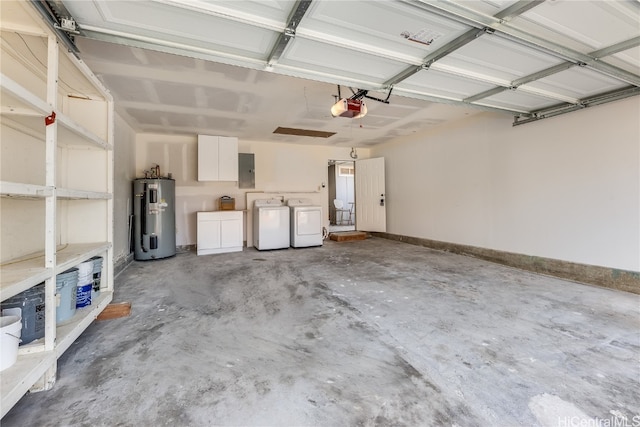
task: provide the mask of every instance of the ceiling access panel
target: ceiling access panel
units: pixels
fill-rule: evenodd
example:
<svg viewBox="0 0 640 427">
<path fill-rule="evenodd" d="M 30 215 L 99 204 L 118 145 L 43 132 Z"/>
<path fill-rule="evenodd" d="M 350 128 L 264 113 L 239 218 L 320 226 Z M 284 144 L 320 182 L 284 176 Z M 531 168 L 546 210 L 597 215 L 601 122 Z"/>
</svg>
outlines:
<svg viewBox="0 0 640 427">
<path fill-rule="evenodd" d="M 195 48 L 209 52 L 214 55 L 238 57 L 263 60 L 277 39 L 279 32 L 191 10 L 162 3 L 142 1 L 115 1 L 75 2 L 65 2 L 65 4 L 78 23 L 82 31 L 92 38 L 97 38 L 93 33 L 106 34 L 106 38 L 113 37 L 117 40 L 125 38 L 172 48 L 181 47 L 187 50 Z M 88 13 L 87 4 L 94 6 L 98 13 Z"/>
<path fill-rule="evenodd" d="M 542 2 L 534 8 L 510 21 L 510 25 L 526 30 L 550 41 L 586 54 L 591 51 L 604 48 L 640 35 L 640 5 L 635 1 L 592 1 L 554 0 Z"/>
<path fill-rule="evenodd" d="M 476 94 L 484 92 L 495 87 L 494 84 L 483 82 L 446 73 L 431 69 L 421 71 L 402 81 L 394 86 L 394 90 L 409 91 L 418 94 L 441 97 L 458 100 L 462 100 Z"/>
<path fill-rule="evenodd" d="M 337 45 L 350 46 L 354 49 L 368 52 L 375 55 L 403 61 L 407 64 L 420 65 L 425 56 L 467 31 L 469 27 L 399 2 L 363 1 L 313 1 L 297 32 L 297 36 Z"/>
<path fill-rule="evenodd" d="M 582 98 L 586 98 L 629 86 L 626 82 L 610 77 L 592 70 L 586 67 L 577 67 L 577 66 L 533 82 L 520 86 L 524 90 L 531 89 L 541 91 L 546 91 L 555 93 L 578 100 Z"/>
<path fill-rule="evenodd" d="M 500 108 L 525 113 L 550 107 L 559 104 L 558 100 L 527 93 L 517 90 L 506 90 L 495 95 L 476 101 L 477 104 L 496 108 Z"/>
<path fill-rule="evenodd" d="M 508 87 L 512 81 L 562 63 L 561 59 L 553 56 L 521 45 L 496 35 L 485 35 L 469 43 L 435 63 L 433 67 L 439 70 L 447 70 L 453 72 L 457 70 L 464 75 L 471 76 Z"/>
<path fill-rule="evenodd" d="M 307 77 L 328 82 L 350 81 L 355 86 L 361 89 L 373 89 L 379 87 L 392 76 L 406 68 L 406 64 L 389 59 L 373 56 L 360 52 L 311 40 L 297 38 L 288 45 L 283 55 L 275 67 L 275 71 L 300 77 Z M 290 70 L 278 70 L 283 66 Z M 346 91 L 343 95 L 350 96 L 350 92 Z"/>
</svg>

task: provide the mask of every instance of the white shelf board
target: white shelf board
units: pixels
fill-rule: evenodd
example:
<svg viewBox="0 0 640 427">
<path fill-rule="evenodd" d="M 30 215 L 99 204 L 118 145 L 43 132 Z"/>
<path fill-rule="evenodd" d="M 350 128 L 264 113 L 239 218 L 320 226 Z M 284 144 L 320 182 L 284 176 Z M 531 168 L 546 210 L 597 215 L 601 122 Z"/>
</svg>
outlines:
<svg viewBox="0 0 640 427">
<path fill-rule="evenodd" d="M 52 276 L 52 269 L 45 268 L 44 253 L 40 252 L 3 263 L 0 267 L 0 299 L 5 300 L 26 290 L 44 281 L 48 278 Z"/>
<path fill-rule="evenodd" d="M 82 126 L 69 117 L 61 113 L 58 113 L 57 118 L 59 126 L 58 143 L 59 146 L 77 145 L 92 145 L 104 149 L 111 150 L 112 146 L 103 139 L 99 137 Z"/>
<path fill-rule="evenodd" d="M 17 259 L 6 262 L 0 266 L 0 296 L 1 300 L 5 300 L 42 282 L 53 275 L 52 269 L 45 268 L 44 252 L 38 252 Z M 94 243 L 69 244 L 58 247 L 56 254 L 57 262 L 55 274 L 58 274 L 92 257 L 103 253 L 111 247 L 111 243 L 103 242 L 98 242 Z"/>
<path fill-rule="evenodd" d="M 83 146 L 101 149 L 111 150 L 112 146 L 65 115 L 59 113 L 56 118 L 59 125 L 58 130 L 57 145 L 61 147 L 76 146 Z M 3 109 L 2 114 L 3 123 L 21 132 L 22 132 L 45 141 L 45 120 L 43 116 L 26 114 L 12 114 Z"/>
<path fill-rule="evenodd" d="M 19 355 L 15 364 L 0 373 L 1 395 L 1 416 L 3 417 L 44 374 L 51 367 L 55 365 L 57 357 L 55 351 L 49 351 L 23 355 Z"/>
<path fill-rule="evenodd" d="M 6 181 L 0 181 L 0 196 L 21 198 L 38 199 L 44 198 L 52 195 L 52 188 L 40 185 L 19 183 Z M 67 188 L 58 188 L 56 194 L 58 199 L 90 199 L 107 200 L 112 199 L 112 194 L 107 192 L 101 192 L 82 190 Z"/>
<path fill-rule="evenodd" d="M 100 200 L 107 200 L 112 198 L 112 194 L 105 192 L 99 192 L 79 190 L 64 188 L 58 188 L 56 194 L 58 199 L 66 199 L 81 200 L 85 199 Z"/>
<path fill-rule="evenodd" d="M 52 189 L 49 187 L 39 185 L 19 183 L 6 181 L 0 181 L 0 195 L 4 197 L 31 198 L 38 199 L 53 195 L 52 194 Z"/>
<path fill-rule="evenodd" d="M 3 126 L 6 126 L 12 128 L 37 140 L 41 140 L 44 146 L 45 140 L 45 132 L 44 117 L 42 116 L 15 114 L 5 114 L 4 109 L 1 118 Z"/>
<path fill-rule="evenodd" d="M 53 108 L 46 102 L 16 82 L 0 72 L 1 102 L 3 114 L 32 115 L 36 115 L 42 118 L 51 114 Z"/>
<path fill-rule="evenodd" d="M 1 112 L 3 117 L 10 117 L 13 122 L 18 123 L 19 127 L 32 131 L 36 130 L 43 140 L 45 128 L 44 117 L 50 115 L 53 109 L 50 105 L 5 75 L 0 73 L 1 99 Z M 106 141 L 84 127 L 63 113 L 56 112 L 56 120 L 59 124 L 57 146 L 82 145 L 88 145 L 103 149 L 111 150 L 112 146 Z"/>
<path fill-rule="evenodd" d="M 18 351 L 18 355 L 25 354 L 30 354 L 45 351 L 45 345 L 44 340 L 45 342 L 44 336 L 31 342 L 27 344 L 20 345 Z"/>
<path fill-rule="evenodd" d="M 57 248 L 57 257 L 56 274 L 59 274 L 92 257 L 99 255 L 107 250 L 111 247 L 111 243 L 105 242 L 98 242 L 94 243 L 66 244 Z"/>
<path fill-rule="evenodd" d="M 56 353 L 59 358 L 96 318 L 113 299 L 113 292 L 102 290 L 97 300 L 92 302 L 92 304 L 86 307 L 76 309 L 76 312 L 70 320 L 57 327 L 56 334 Z"/>
</svg>

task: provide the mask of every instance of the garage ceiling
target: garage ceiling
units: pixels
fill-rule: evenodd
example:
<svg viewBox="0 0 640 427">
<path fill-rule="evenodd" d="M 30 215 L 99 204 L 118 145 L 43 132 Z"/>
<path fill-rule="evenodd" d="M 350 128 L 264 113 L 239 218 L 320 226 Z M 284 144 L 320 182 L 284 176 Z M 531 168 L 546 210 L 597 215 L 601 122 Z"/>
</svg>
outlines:
<svg viewBox="0 0 640 427">
<path fill-rule="evenodd" d="M 640 94 L 640 3 L 636 1 L 506 0 L 446 1 L 227 0 L 77 1 L 48 1 L 56 13 L 54 20 L 71 17 L 77 22 L 78 35 L 71 34 L 81 56 L 114 94 L 118 110 L 137 132 L 217 133 L 251 139 L 361 146 L 373 145 L 485 110 L 513 115 L 515 125 Z M 384 101 L 391 92 L 388 104 L 364 97 L 370 113 L 362 119 L 331 118 L 329 110 L 339 89 L 343 98 L 359 92 Z M 273 134 L 278 126 L 337 133 L 325 139 Z"/>
</svg>

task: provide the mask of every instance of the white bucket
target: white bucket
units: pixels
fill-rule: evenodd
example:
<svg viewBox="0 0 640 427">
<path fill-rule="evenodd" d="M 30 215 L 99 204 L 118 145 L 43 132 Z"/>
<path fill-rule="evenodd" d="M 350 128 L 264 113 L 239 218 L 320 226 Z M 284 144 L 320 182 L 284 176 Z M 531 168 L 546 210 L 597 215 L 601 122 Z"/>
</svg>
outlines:
<svg viewBox="0 0 640 427">
<path fill-rule="evenodd" d="M 93 285 L 93 262 L 89 261 L 89 269 L 84 265 L 88 263 L 83 263 L 78 265 L 78 269 L 82 272 L 84 271 L 87 274 L 79 274 L 78 281 L 76 289 L 76 308 L 82 308 L 91 305 L 91 297 Z"/>
<path fill-rule="evenodd" d="M 90 276 L 92 280 L 92 277 L 94 265 L 94 264 L 92 260 L 91 260 L 84 262 L 77 265 L 76 268 L 78 268 L 78 273 L 79 277 Z"/>
<path fill-rule="evenodd" d="M 22 322 L 20 316 L 2 316 L 0 319 L 0 372 L 12 366 L 16 362 L 22 326 Z"/>
</svg>

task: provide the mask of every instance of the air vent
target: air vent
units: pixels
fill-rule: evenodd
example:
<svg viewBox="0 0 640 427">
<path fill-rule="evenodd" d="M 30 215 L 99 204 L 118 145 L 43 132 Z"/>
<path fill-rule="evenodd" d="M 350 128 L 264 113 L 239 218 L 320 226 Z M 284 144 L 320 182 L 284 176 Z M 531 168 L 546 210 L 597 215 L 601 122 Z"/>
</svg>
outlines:
<svg viewBox="0 0 640 427">
<path fill-rule="evenodd" d="M 335 135 L 335 132 L 328 132 L 312 130 L 293 128 L 279 127 L 272 133 L 278 134 L 313 137 L 326 138 Z"/>
</svg>

